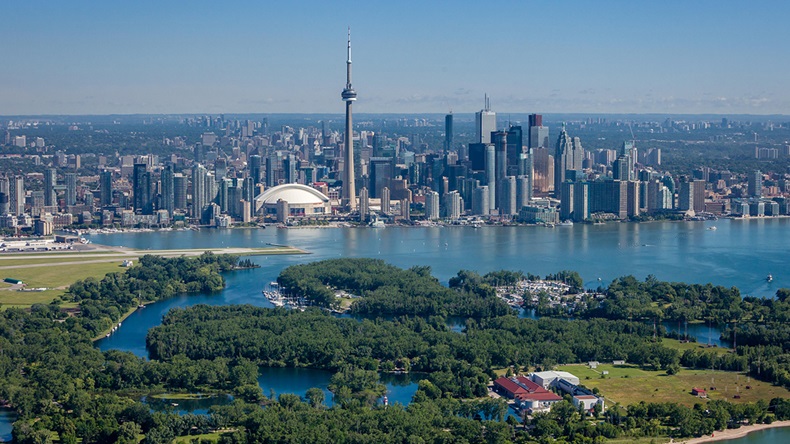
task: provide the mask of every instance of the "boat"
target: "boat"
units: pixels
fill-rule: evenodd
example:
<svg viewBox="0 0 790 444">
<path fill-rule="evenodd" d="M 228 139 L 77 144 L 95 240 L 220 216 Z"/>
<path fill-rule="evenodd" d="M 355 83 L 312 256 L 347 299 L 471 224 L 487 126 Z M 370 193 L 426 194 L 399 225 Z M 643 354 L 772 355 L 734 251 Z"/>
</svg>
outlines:
<svg viewBox="0 0 790 444">
<path fill-rule="evenodd" d="M 770 283 L 771 281 L 772 283 L 773 278 L 771 274 L 768 274 L 766 278 L 766 281 Z"/>
<path fill-rule="evenodd" d="M 713 231 L 717 230 L 717 227 L 716 226 L 713 226 L 706 228 L 711 231 Z"/>
<path fill-rule="evenodd" d="M 563 226 L 572 226 L 574 225 L 572 221 L 571 220 L 567 220 L 562 222 L 558 225 Z"/>
</svg>

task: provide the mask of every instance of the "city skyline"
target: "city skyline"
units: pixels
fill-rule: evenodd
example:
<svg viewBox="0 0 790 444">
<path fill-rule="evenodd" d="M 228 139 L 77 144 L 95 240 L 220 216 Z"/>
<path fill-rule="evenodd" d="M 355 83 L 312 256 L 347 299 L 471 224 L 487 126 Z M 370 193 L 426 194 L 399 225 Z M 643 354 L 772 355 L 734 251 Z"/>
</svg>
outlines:
<svg viewBox="0 0 790 444">
<path fill-rule="evenodd" d="M 0 35 L 6 46 L 6 65 L 0 74 L 0 115 L 43 114 L 226 113 L 340 113 L 337 97 L 343 67 L 337 65 L 347 24 L 354 28 L 356 69 L 366 98 L 354 108 L 359 113 L 471 113 L 482 109 L 484 93 L 492 97 L 491 109 L 499 112 L 733 114 L 790 114 L 790 92 L 782 84 L 790 62 L 783 54 L 783 43 L 790 35 L 782 21 L 790 7 L 779 1 L 762 2 L 745 13 L 741 2 L 598 2 L 591 4 L 573 1 L 555 3 L 517 2 L 432 4 L 398 3 L 332 5 L 309 1 L 291 4 L 238 1 L 226 6 L 197 1 L 188 8 L 171 3 L 141 2 L 126 5 L 77 1 L 64 4 L 41 2 L 14 2 L 0 7 L 6 20 Z"/>
</svg>

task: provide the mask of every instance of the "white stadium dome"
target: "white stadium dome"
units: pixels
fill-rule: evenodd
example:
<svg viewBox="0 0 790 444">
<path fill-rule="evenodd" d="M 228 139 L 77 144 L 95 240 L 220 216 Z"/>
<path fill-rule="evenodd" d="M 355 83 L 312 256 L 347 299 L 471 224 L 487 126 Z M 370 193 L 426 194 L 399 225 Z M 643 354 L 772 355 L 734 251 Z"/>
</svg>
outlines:
<svg viewBox="0 0 790 444">
<path fill-rule="evenodd" d="M 267 189 L 255 198 L 255 210 L 256 214 L 263 212 L 264 215 L 271 215 L 276 214 L 278 202 L 282 201 L 287 203 L 292 216 L 303 216 L 322 215 L 330 213 L 330 201 L 328 197 L 314 188 L 300 184 L 284 184 Z"/>
</svg>

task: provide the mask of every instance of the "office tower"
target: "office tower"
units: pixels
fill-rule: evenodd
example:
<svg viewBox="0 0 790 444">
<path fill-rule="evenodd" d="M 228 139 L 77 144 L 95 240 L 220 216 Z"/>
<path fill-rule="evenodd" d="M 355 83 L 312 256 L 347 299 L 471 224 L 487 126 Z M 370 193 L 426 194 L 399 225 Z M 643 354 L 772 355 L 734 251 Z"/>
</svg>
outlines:
<svg viewBox="0 0 790 444">
<path fill-rule="evenodd" d="M 214 199 L 215 203 L 219 206 L 221 213 L 229 213 L 229 202 L 228 200 L 229 196 L 230 180 L 226 178 L 218 178 L 217 182 L 218 186 L 218 190 L 217 194 Z"/>
<path fill-rule="evenodd" d="M 557 141 L 555 150 L 554 159 L 555 168 L 554 169 L 554 187 L 555 197 L 562 198 L 563 189 L 562 184 L 564 183 L 567 169 L 567 158 L 571 149 L 572 141 L 570 137 L 567 133 L 563 123 L 562 129 Z M 568 212 L 561 211 L 561 219 L 565 220 L 571 214 Z"/>
<path fill-rule="evenodd" d="M 385 214 L 389 214 L 390 208 L 390 191 L 389 187 L 384 187 L 383 189 L 382 187 L 381 202 L 381 211 Z"/>
<path fill-rule="evenodd" d="M 144 163 L 136 163 L 133 167 L 132 191 L 133 195 L 133 208 L 136 210 L 141 210 L 147 202 L 148 197 L 147 193 L 148 189 L 148 183 L 146 175 L 147 171 L 147 165 Z"/>
<path fill-rule="evenodd" d="M 582 162 L 584 154 L 580 139 L 577 137 L 571 138 L 567 133 L 563 124 L 562 130 L 558 138 L 555 152 L 554 163 L 555 167 L 554 172 L 555 196 L 560 196 L 561 185 L 568 177 L 568 171 L 576 171 L 579 175 L 582 170 Z"/>
<path fill-rule="evenodd" d="M 113 191 L 112 186 L 113 180 L 112 171 L 105 171 L 100 172 L 100 206 L 108 206 L 112 205 Z"/>
<path fill-rule="evenodd" d="M 297 167 L 300 162 L 294 155 L 290 154 L 282 158 L 282 168 L 284 176 L 285 183 L 296 183 L 298 175 L 297 174 Z"/>
<path fill-rule="evenodd" d="M 495 180 L 499 181 L 507 175 L 508 156 L 507 149 L 507 133 L 503 131 L 499 131 L 491 134 L 492 140 L 495 146 Z"/>
<path fill-rule="evenodd" d="M 485 105 L 484 109 L 476 113 L 476 141 L 479 143 L 491 143 L 491 139 L 490 137 L 492 132 L 496 131 L 496 113 L 490 110 L 489 98 L 485 95 Z"/>
<path fill-rule="evenodd" d="M 65 173 L 65 186 L 66 190 L 65 197 L 65 202 L 66 206 L 72 206 L 76 205 L 77 199 L 76 183 L 77 181 L 76 173 Z"/>
<path fill-rule="evenodd" d="M 175 206 L 174 173 L 171 165 L 167 165 L 162 171 L 161 176 L 161 209 L 167 210 L 170 216 L 174 215 Z"/>
<path fill-rule="evenodd" d="M 10 210 L 9 213 L 17 216 L 25 213 L 25 195 L 24 176 L 15 176 L 10 179 L 8 189 Z"/>
<path fill-rule="evenodd" d="M 248 177 L 243 180 L 242 185 L 242 194 L 241 199 L 243 199 L 249 203 L 253 202 L 255 197 L 255 185 L 253 179 L 250 177 Z"/>
<path fill-rule="evenodd" d="M 758 170 L 753 172 L 748 175 L 748 195 L 752 197 L 758 197 L 758 198 L 762 196 L 762 173 Z"/>
<path fill-rule="evenodd" d="M 370 197 L 375 198 L 381 198 L 382 189 L 390 185 L 390 181 L 394 178 L 395 166 L 395 159 L 390 157 L 374 157 L 370 159 L 369 172 L 370 184 Z"/>
<path fill-rule="evenodd" d="M 505 176 L 497 182 L 499 186 L 497 191 L 499 214 L 506 216 L 511 216 L 518 213 L 517 202 L 517 184 L 515 176 Z"/>
<path fill-rule="evenodd" d="M 197 162 L 192 169 L 192 217 L 196 219 L 201 219 L 203 208 L 208 204 L 210 200 L 208 196 L 210 191 L 207 188 L 207 179 L 208 177 L 206 168 Z"/>
<path fill-rule="evenodd" d="M 524 153 L 520 154 L 519 160 L 518 171 L 518 176 L 522 176 L 526 177 L 528 184 L 528 195 L 527 200 L 531 199 L 533 194 L 534 184 L 534 170 L 535 172 L 534 163 L 534 156 L 531 149 L 529 153 Z"/>
<path fill-rule="evenodd" d="M 496 183 L 495 164 L 496 157 L 495 146 L 491 144 L 486 145 L 485 170 L 485 178 L 489 193 L 489 210 L 492 210 L 496 209 Z"/>
<path fill-rule="evenodd" d="M 445 116 L 445 139 L 444 148 L 445 152 L 451 151 L 453 147 L 453 114 L 451 113 Z"/>
<path fill-rule="evenodd" d="M 470 166 L 471 170 L 476 171 L 485 171 L 485 166 L 486 148 L 488 144 L 478 143 L 470 143 L 468 157 L 470 162 Z"/>
<path fill-rule="evenodd" d="M 5 216 L 9 214 L 10 212 L 10 206 L 8 193 L 4 191 L 0 191 L 0 216 Z"/>
<path fill-rule="evenodd" d="M 188 189 L 187 179 L 184 175 L 180 173 L 175 173 L 173 179 L 174 201 L 174 209 L 183 210 L 187 208 L 187 187 Z"/>
<path fill-rule="evenodd" d="M 520 156 L 523 152 L 523 134 L 522 127 L 511 125 L 507 131 L 506 135 L 507 151 L 507 175 L 514 175 L 523 174 L 518 171 Z"/>
<path fill-rule="evenodd" d="M 352 85 L 352 67 L 351 54 L 350 27 L 348 31 L 347 54 L 347 82 L 341 96 L 346 105 L 344 156 L 343 199 L 343 205 L 350 210 L 356 205 L 353 142 L 352 111 L 352 104 L 357 98 L 357 94 Z"/>
<path fill-rule="evenodd" d="M 472 190 L 472 213 L 475 215 L 486 215 L 490 214 L 490 208 L 489 199 L 490 195 L 488 186 L 481 186 Z"/>
<path fill-rule="evenodd" d="M 615 180 L 621 180 L 625 181 L 629 180 L 629 165 L 630 161 L 627 155 L 621 155 L 613 162 L 612 169 L 612 178 Z"/>
<path fill-rule="evenodd" d="M 549 131 L 548 127 L 544 127 L 542 123 L 542 115 L 538 114 L 529 114 L 528 143 L 530 149 L 541 148 L 549 148 L 550 144 L 549 139 Z"/>
<path fill-rule="evenodd" d="M 55 188 L 57 185 L 57 172 L 55 168 L 50 168 L 45 171 L 44 176 L 44 206 L 57 206 L 57 196 Z"/>
<path fill-rule="evenodd" d="M 364 223 L 368 221 L 369 215 L 370 199 L 367 187 L 361 187 L 359 195 L 359 220 Z"/>
<path fill-rule="evenodd" d="M 428 191 L 425 196 L 425 216 L 427 220 L 438 220 L 440 216 L 439 193 L 432 191 Z"/>
<path fill-rule="evenodd" d="M 227 159 L 223 157 L 220 157 L 215 160 L 214 165 L 214 172 L 215 176 L 219 179 L 224 179 L 227 175 Z"/>
<path fill-rule="evenodd" d="M 589 183 L 585 182 L 563 182 L 561 186 L 560 220 L 571 220 L 575 222 L 580 222 L 590 218 L 589 194 Z"/>
</svg>

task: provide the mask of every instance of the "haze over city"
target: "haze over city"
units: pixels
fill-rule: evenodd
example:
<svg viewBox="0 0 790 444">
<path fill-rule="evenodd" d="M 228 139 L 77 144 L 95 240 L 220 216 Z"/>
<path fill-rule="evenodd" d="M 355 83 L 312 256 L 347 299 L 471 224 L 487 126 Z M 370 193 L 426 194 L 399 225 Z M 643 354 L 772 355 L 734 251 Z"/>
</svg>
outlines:
<svg viewBox="0 0 790 444">
<path fill-rule="evenodd" d="M 733 1 L 595 2 L 343 2 L 194 2 L 51 2 L 7 2 L 0 6 L 5 65 L 0 72 L 0 114 L 259 113 L 340 113 L 344 71 L 346 26 L 351 26 L 354 45 L 354 85 L 360 95 L 356 113 L 472 112 L 480 109 L 485 92 L 498 112 L 591 113 L 639 113 L 790 114 L 790 93 L 782 87 L 790 66 L 785 47 L 790 35 L 784 21 L 790 12 L 787 2 L 766 1 L 751 5 Z"/>
</svg>

